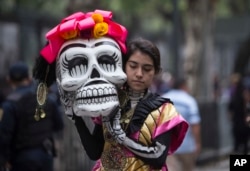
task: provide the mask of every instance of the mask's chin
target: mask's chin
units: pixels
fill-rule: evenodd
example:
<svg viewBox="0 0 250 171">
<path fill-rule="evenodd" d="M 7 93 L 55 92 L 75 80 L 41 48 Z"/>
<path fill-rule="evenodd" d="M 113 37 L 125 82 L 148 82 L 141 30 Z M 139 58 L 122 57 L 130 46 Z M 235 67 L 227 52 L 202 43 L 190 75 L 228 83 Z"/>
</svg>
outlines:
<svg viewBox="0 0 250 171">
<path fill-rule="evenodd" d="M 114 108 L 115 107 L 119 105 L 119 101 L 117 100 L 118 101 L 106 102 L 102 104 L 97 104 L 79 105 L 74 105 L 73 109 L 75 114 L 75 115 L 83 117 L 86 116 L 94 117 L 103 116 L 108 116 Z"/>
</svg>

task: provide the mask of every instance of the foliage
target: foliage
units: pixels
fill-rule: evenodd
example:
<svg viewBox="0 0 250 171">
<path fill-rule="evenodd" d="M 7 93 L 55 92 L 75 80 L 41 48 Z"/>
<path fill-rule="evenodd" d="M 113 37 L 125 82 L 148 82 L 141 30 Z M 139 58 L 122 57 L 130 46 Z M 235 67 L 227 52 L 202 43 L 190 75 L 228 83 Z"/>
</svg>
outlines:
<svg viewBox="0 0 250 171">
<path fill-rule="evenodd" d="M 178 9 L 181 14 L 185 14 L 187 7 L 187 3 L 190 1 L 184 0 L 148 0 L 128 0 L 124 1 L 112 0 L 52 0 L 54 1 L 48 0 L 1 0 L 0 12 L 5 13 L 10 12 L 19 7 L 19 8 L 34 9 L 38 11 L 48 12 L 51 14 L 56 16 L 65 15 L 65 13 L 72 12 L 77 10 L 81 10 L 83 11 L 88 10 L 92 10 L 96 8 L 102 8 L 113 11 L 121 15 L 125 13 L 125 16 L 135 16 L 139 17 L 143 16 L 145 18 L 150 17 L 156 19 L 162 16 L 162 12 L 167 13 L 173 12 L 173 2 L 176 1 L 178 2 Z M 218 17 L 225 17 L 245 13 L 249 13 L 250 9 L 250 1 L 246 0 L 212 0 L 217 2 L 216 9 Z M 68 11 L 68 9 L 72 9 Z"/>
<path fill-rule="evenodd" d="M 38 13 L 48 13 L 49 15 L 57 17 L 57 16 L 64 15 L 65 8 L 67 1 L 57 0 L 49 1 L 51 0 L 1 0 L 1 4 L 0 9 L 2 15 L 7 15 L 16 11 L 17 10 L 22 10 L 35 11 Z"/>
<path fill-rule="evenodd" d="M 38 13 L 42 13 L 48 16 L 52 16 L 56 18 L 61 18 L 67 15 L 77 11 L 90 11 L 95 9 L 99 9 L 110 10 L 114 12 L 114 19 L 122 23 L 130 30 L 130 35 L 134 35 L 140 32 L 140 34 L 155 35 L 155 34 L 161 36 L 171 33 L 174 29 L 175 16 L 178 15 L 179 26 L 183 27 L 185 24 L 187 13 L 189 3 L 193 2 L 195 0 L 128 0 L 124 1 L 114 0 L 44 0 L 1 0 L 0 12 L 6 14 L 16 12 L 14 11 L 18 9 L 35 11 Z M 250 8 L 250 2 L 247 0 L 208 0 L 216 2 L 216 17 L 230 17 L 233 15 L 248 13 Z M 177 3 L 177 9 L 174 8 L 174 3 Z M 182 30 L 184 28 L 179 28 Z"/>
<path fill-rule="evenodd" d="M 220 18 L 226 18 L 231 17 L 236 15 L 240 15 L 249 14 L 250 10 L 250 1 L 248 0 L 216 0 L 218 1 L 216 5 L 216 9 L 217 17 Z"/>
</svg>

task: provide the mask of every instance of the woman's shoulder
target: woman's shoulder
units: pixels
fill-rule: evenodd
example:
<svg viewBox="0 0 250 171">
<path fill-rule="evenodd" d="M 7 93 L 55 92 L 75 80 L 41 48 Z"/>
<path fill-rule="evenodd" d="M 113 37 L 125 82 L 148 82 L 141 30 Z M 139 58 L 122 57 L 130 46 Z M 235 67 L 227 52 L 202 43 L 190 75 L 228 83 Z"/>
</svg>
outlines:
<svg viewBox="0 0 250 171">
<path fill-rule="evenodd" d="M 168 98 L 163 97 L 158 94 L 154 93 L 148 93 L 138 104 L 135 110 L 136 113 L 142 113 L 142 116 L 146 116 L 151 112 L 160 108 L 168 104 L 173 104 L 171 100 Z"/>
<path fill-rule="evenodd" d="M 162 104 L 162 105 L 166 103 L 170 103 L 173 104 L 173 103 L 170 98 L 164 97 L 156 93 L 152 93 L 150 92 L 146 95 L 148 96 L 144 99 L 148 99 L 149 101 L 153 101 L 153 102 Z"/>
</svg>

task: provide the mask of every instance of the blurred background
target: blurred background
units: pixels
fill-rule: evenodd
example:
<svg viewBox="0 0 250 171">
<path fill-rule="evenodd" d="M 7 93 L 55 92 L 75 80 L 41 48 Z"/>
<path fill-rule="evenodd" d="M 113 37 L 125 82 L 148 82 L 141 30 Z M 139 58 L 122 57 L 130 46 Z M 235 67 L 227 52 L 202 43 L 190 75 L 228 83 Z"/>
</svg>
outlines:
<svg viewBox="0 0 250 171">
<path fill-rule="evenodd" d="M 113 12 L 113 18 L 126 27 L 129 30 L 128 41 L 138 36 L 150 39 L 157 44 L 161 52 L 163 73 L 156 78 L 152 91 L 156 91 L 160 94 L 168 90 L 171 85 L 172 77 L 183 76 L 187 76 L 192 95 L 198 100 L 202 121 L 202 151 L 197 162 L 197 164 L 212 158 L 214 159 L 230 153 L 232 148 L 231 123 L 228 114 L 227 107 L 230 96 L 230 89 L 234 82 L 234 77 L 235 73 L 243 75 L 250 71 L 250 0 L 157 0 L 126 0 L 122 1 L 114 0 L 7 0 L 1 0 L 0 11 L 0 88 L 6 96 L 9 91 L 8 85 L 6 84 L 5 79 L 10 64 L 19 60 L 25 61 L 32 68 L 34 62 L 45 42 L 45 33 L 56 25 L 66 16 L 74 12 L 80 11 L 85 12 L 97 9 L 109 10 Z M 69 120 L 65 119 L 66 127 L 63 135 L 58 142 L 59 153 L 56 164 L 56 170 L 65 171 L 73 170 L 75 171 L 90 167 L 92 164 L 85 155 L 78 136 L 73 125 Z"/>
</svg>

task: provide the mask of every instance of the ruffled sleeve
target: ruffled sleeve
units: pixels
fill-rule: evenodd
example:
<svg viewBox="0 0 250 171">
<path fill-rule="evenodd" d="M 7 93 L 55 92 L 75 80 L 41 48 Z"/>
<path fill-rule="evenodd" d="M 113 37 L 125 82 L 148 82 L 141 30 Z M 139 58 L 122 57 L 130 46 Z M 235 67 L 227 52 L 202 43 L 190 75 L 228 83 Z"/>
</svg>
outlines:
<svg viewBox="0 0 250 171">
<path fill-rule="evenodd" d="M 158 121 L 157 127 L 154 133 L 153 138 L 158 136 L 165 132 L 170 131 L 170 129 L 172 134 L 171 137 L 171 141 L 169 149 L 168 154 L 172 154 L 173 152 L 177 150 L 177 149 L 181 144 L 186 134 L 188 128 L 188 124 L 185 120 L 176 110 L 173 104 L 169 103 L 166 103 L 161 106 L 161 114 Z"/>
</svg>

